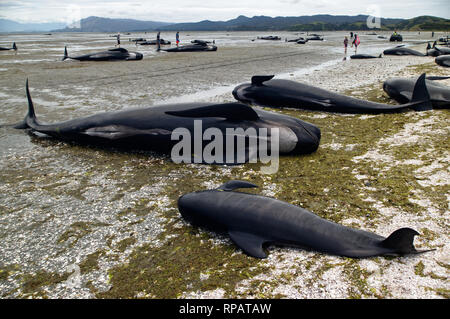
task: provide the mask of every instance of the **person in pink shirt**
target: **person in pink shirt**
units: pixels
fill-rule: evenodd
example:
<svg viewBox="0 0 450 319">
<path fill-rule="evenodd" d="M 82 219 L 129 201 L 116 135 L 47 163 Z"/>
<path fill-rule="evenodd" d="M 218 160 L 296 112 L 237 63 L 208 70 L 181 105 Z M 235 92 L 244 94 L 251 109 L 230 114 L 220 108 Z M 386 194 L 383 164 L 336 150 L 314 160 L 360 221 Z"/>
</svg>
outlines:
<svg viewBox="0 0 450 319">
<path fill-rule="evenodd" d="M 356 55 L 358 45 L 360 44 L 360 39 L 358 35 L 356 34 L 354 35 L 354 39 L 352 43 L 352 48 L 354 44 L 355 46 L 355 53 Z"/>
</svg>

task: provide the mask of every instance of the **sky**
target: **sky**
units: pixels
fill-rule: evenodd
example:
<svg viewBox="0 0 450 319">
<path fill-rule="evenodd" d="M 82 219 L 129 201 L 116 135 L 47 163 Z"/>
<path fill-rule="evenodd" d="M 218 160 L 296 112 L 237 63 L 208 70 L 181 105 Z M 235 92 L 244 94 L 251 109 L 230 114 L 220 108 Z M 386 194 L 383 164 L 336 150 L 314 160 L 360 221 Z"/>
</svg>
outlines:
<svg viewBox="0 0 450 319">
<path fill-rule="evenodd" d="M 450 19 L 450 0 L 333 0 L 193 0 L 153 0 L 149 1 L 99 0 L 74 0 L 65 2 L 58 0 L 0 0 L 0 18 L 13 20 L 19 22 L 63 22 L 69 24 L 89 16 L 95 16 L 113 18 L 126 18 L 149 21 L 176 22 L 197 22 L 203 20 L 223 21 L 235 18 L 241 14 L 250 17 L 262 15 L 274 17 L 279 16 L 296 16 L 320 14 L 345 15 L 352 15 L 365 14 L 387 18 L 410 18 L 422 15 L 431 15 Z"/>
</svg>

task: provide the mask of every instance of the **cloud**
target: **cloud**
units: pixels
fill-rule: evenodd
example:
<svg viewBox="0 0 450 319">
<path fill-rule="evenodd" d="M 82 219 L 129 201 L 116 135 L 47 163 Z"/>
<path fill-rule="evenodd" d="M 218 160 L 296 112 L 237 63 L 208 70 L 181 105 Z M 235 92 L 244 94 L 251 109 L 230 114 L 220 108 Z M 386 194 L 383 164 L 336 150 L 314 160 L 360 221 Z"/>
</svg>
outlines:
<svg viewBox="0 0 450 319">
<path fill-rule="evenodd" d="M 370 6 L 378 5 L 381 17 L 400 18 L 409 18 L 421 15 L 434 15 L 446 18 L 450 18 L 450 7 L 447 0 L 409 0 L 406 6 L 404 1 L 380 0 L 278 0 L 211 0 L 207 1 L 201 0 L 157 0 L 147 1 L 97 0 L 93 2 L 89 0 L 73 0 L 68 3 L 54 0 L 43 0 L 35 1 L 31 0 L 7 1 L 0 0 L 1 14 L 9 19 L 24 22 L 63 22 L 67 20 L 67 9 L 69 5 L 78 6 L 81 17 L 84 18 L 92 15 L 113 18 L 130 18 L 144 20 L 175 22 L 193 22 L 207 19 L 212 20 L 229 20 L 240 15 L 253 16 L 257 15 L 280 16 L 293 16 L 323 14 L 346 15 L 368 14 Z"/>
</svg>

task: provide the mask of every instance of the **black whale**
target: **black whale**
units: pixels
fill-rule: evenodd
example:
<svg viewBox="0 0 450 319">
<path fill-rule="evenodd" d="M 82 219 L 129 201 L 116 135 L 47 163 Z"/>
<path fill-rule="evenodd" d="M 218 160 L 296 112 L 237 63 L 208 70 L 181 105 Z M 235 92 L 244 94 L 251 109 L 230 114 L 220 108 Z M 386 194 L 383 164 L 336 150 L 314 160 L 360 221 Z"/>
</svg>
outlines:
<svg viewBox="0 0 450 319">
<path fill-rule="evenodd" d="M 414 86 L 416 82 L 416 79 L 410 78 L 392 78 L 387 80 L 383 84 L 383 88 L 386 93 L 392 98 L 401 103 L 408 103 L 411 101 L 413 94 Z M 450 87 L 444 85 L 435 81 L 442 78 L 440 77 L 431 77 L 426 79 L 426 85 L 430 96 L 430 100 L 434 108 L 450 108 Z M 442 77 L 443 80 L 449 77 Z"/>
<path fill-rule="evenodd" d="M 240 247 L 246 254 L 258 258 L 266 258 L 267 255 L 262 246 L 266 244 L 276 244 L 296 246 L 329 254 L 357 258 L 369 257 L 383 255 L 398 255 L 415 254 L 423 252 L 416 250 L 413 244 L 414 236 L 419 235 L 415 230 L 408 228 L 402 228 L 395 231 L 386 238 L 373 233 L 344 226 L 338 224 L 322 218 L 304 209 L 279 200 L 263 196 L 233 191 L 233 189 L 258 187 L 250 183 L 242 181 L 229 181 L 217 189 L 189 193 L 179 197 L 178 206 L 181 216 L 196 226 L 206 227 L 211 230 L 227 233 L 236 245 Z"/>
<path fill-rule="evenodd" d="M 67 46 L 65 48 L 64 56 L 62 60 L 71 59 L 82 61 L 106 61 L 125 60 L 129 61 L 130 60 L 142 60 L 143 56 L 140 52 L 130 52 L 123 48 L 116 48 L 105 51 L 94 53 L 73 57 L 69 56 L 67 50 Z"/>
<path fill-rule="evenodd" d="M 136 109 L 130 109 L 122 111 L 101 113 L 90 116 L 52 124 L 42 124 L 37 120 L 27 81 L 26 91 L 28 102 L 28 113 L 23 121 L 14 127 L 21 129 L 30 129 L 62 140 L 93 145 L 100 145 L 141 150 L 153 150 L 171 154 L 170 150 L 178 142 L 171 139 L 172 132 L 178 128 L 185 128 L 190 132 L 193 139 L 195 135 L 195 120 L 202 120 L 202 134 L 209 128 L 218 128 L 225 137 L 228 129 L 266 128 L 268 132 L 272 128 L 279 128 L 279 154 L 304 154 L 313 152 L 318 148 L 321 136 L 320 129 L 311 124 L 289 116 L 252 108 L 244 104 L 236 103 L 215 104 L 211 103 L 193 103 L 162 105 Z M 257 136 L 262 139 L 270 139 L 270 135 L 264 136 Z M 245 149 L 246 157 L 251 150 Z"/>
<path fill-rule="evenodd" d="M 288 80 L 272 79 L 274 75 L 268 76 L 256 76 L 252 77 L 252 82 L 239 85 L 233 91 L 234 97 L 239 101 L 246 103 L 272 107 L 287 107 L 335 112 L 350 113 L 377 113 L 396 112 L 411 108 L 419 111 L 424 110 L 428 110 L 432 108 L 425 82 L 425 73 L 417 81 L 415 85 L 413 97 L 411 103 L 400 105 L 390 105 L 362 100 L 346 96 L 302 83 Z"/>
</svg>

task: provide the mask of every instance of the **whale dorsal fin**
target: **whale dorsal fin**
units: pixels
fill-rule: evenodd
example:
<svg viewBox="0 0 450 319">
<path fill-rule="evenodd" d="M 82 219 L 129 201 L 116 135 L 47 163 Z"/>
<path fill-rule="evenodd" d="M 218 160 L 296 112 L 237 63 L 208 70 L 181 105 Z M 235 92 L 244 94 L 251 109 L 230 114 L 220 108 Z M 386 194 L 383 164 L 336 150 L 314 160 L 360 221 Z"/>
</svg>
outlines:
<svg viewBox="0 0 450 319">
<path fill-rule="evenodd" d="M 114 51 L 112 52 L 116 51 L 124 53 L 126 53 L 129 51 L 124 48 L 113 48 L 108 50 L 109 51 Z"/>
<path fill-rule="evenodd" d="M 186 110 L 176 111 L 169 111 L 165 112 L 166 114 L 184 117 L 202 118 L 203 117 L 220 117 L 225 118 L 228 120 L 236 121 L 237 120 L 255 120 L 259 119 L 258 114 L 251 107 L 244 104 L 238 103 L 228 103 L 224 104 L 220 104 L 203 106 Z"/>
<path fill-rule="evenodd" d="M 257 188 L 258 186 L 248 182 L 236 180 L 232 180 L 223 184 L 217 188 L 217 190 L 232 191 L 235 189 L 242 188 Z"/>
<path fill-rule="evenodd" d="M 260 86 L 264 83 L 263 82 L 271 80 L 274 76 L 275 75 L 265 75 L 263 76 L 253 76 L 251 79 L 252 86 L 253 85 Z"/>
<path fill-rule="evenodd" d="M 230 237 L 236 245 L 240 247 L 245 253 L 253 257 L 260 258 L 267 258 L 267 254 L 263 251 L 263 243 L 268 241 L 263 238 L 259 237 L 259 236 L 248 233 L 236 231 L 229 231 Z"/>
</svg>

